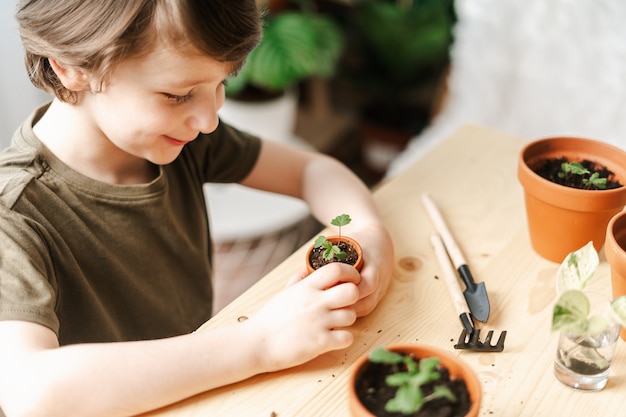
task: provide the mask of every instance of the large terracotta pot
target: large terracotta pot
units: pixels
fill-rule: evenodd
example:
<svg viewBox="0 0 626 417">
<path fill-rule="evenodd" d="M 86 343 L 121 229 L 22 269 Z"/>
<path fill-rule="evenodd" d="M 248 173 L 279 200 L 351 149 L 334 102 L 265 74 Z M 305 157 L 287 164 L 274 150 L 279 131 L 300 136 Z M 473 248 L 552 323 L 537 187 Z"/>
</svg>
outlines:
<svg viewBox="0 0 626 417">
<path fill-rule="evenodd" d="M 405 344 L 407 345 L 393 345 L 386 348 L 391 351 L 413 354 L 418 358 L 437 357 L 440 359 L 440 364 L 448 369 L 452 379 L 464 379 L 470 395 L 471 406 L 465 417 L 477 417 L 479 412 L 482 398 L 482 388 L 479 379 L 473 370 L 459 358 L 446 351 L 424 345 Z M 356 392 L 355 385 L 357 380 L 364 369 L 368 364 L 368 352 L 359 358 L 356 363 L 350 376 L 349 385 L 349 391 L 348 395 L 350 412 L 352 417 L 375 417 L 359 400 Z"/>
<path fill-rule="evenodd" d="M 518 163 L 518 178 L 524 189 L 526 210 L 531 243 L 535 251 L 546 259 L 561 263 L 566 255 L 592 241 L 598 252 L 604 244 L 607 225 L 612 216 L 621 211 L 626 203 L 626 187 L 603 190 L 583 190 L 559 185 L 541 177 L 533 171 L 543 160 L 558 157 L 564 157 L 570 161 L 579 161 L 586 159 L 602 165 L 615 173 L 615 180 L 626 185 L 626 152 L 603 142 L 589 139 L 570 137 L 555 137 L 534 141 L 525 146 L 520 153 Z"/>
<path fill-rule="evenodd" d="M 607 227 L 606 234 L 605 255 L 610 265 L 613 299 L 626 295 L 626 212 L 620 212 L 611 219 Z M 620 335 L 622 339 L 626 341 L 626 328 L 622 328 Z"/>
<path fill-rule="evenodd" d="M 356 241 L 349 237 L 345 236 L 332 236 L 325 238 L 329 241 L 334 244 L 338 242 L 343 241 L 347 243 L 352 246 L 356 250 L 358 254 L 358 258 L 356 262 L 353 266 L 359 271 L 361 270 L 364 261 L 362 249 L 360 245 Z M 312 244 L 308 249 L 306 253 L 305 259 L 307 270 L 310 275 L 314 270 L 310 262 L 311 256 L 314 247 Z"/>
</svg>

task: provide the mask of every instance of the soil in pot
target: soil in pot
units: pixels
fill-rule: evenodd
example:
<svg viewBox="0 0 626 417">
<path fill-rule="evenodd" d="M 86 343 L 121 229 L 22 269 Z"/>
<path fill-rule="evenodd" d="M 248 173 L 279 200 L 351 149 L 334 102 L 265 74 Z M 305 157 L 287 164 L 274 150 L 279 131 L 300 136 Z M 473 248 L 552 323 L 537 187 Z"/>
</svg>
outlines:
<svg viewBox="0 0 626 417">
<path fill-rule="evenodd" d="M 369 362 L 357 379 L 355 388 L 358 397 L 361 402 L 370 412 L 379 417 L 407 417 L 406 415 L 399 413 L 391 413 L 385 410 L 385 403 L 396 395 L 397 387 L 389 387 L 385 382 L 386 376 L 406 369 L 404 364 L 389 365 Z M 440 365 L 437 369 L 441 375 L 441 380 L 429 383 L 422 386 L 425 396 L 432 393 L 434 385 L 443 385 L 448 387 L 457 399 L 457 403 L 451 403 L 445 399 L 437 399 L 427 402 L 420 410 L 408 417 L 465 417 L 471 406 L 470 394 L 464 381 L 460 379 L 451 380 L 448 369 Z"/>
<path fill-rule="evenodd" d="M 601 189 L 592 184 L 584 184 L 583 179 L 588 179 L 590 174 L 581 175 L 570 173 L 563 175 L 559 175 L 562 171 L 561 167 L 564 162 L 569 162 L 565 157 L 546 159 L 541 165 L 532 170 L 542 177 L 552 182 L 573 188 L 595 190 Z M 617 181 L 613 181 L 614 173 L 606 168 L 589 160 L 584 160 L 579 163 L 591 173 L 598 172 L 600 178 L 607 178 L 606 189 L 620 188 L 623 185 Z"/>
<path fill-rule="evenodd" d="M 334 258 L 330 260 L 326 260 L 323 255 L 324 251 L 324 247 L 313 248 L 309 257 L 310 265 L 311 263 L 312 268 L 316 270 L 325 265 L 334 262 L 342 262 L 351 265 L 355 265 L 357 261 L 358 257 L 358 252 L 353 246 L 348 243 L 344 241 L 341 241 L 336 244 L 342 251 L 346 252 L 347 255 L 345 259 L 341 260 Z"/>
</svg>

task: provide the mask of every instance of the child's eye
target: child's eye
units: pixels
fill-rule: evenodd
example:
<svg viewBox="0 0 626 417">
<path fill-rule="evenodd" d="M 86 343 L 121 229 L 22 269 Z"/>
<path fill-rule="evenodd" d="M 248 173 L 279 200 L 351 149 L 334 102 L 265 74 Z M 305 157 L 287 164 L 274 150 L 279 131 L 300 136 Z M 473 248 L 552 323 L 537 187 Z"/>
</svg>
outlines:
<svg viewBox="0 0 626 417">
<path fill-rule="evenodd" d="M 192 98 L 192 93 L 189 93 L 185 95 L 175 95 L 167 93 L 164 93 L 167 99 L 170 100 L 175 101 L 176 104 L 182 104 L 187 102 L 191 100 Z"/>
</svg>

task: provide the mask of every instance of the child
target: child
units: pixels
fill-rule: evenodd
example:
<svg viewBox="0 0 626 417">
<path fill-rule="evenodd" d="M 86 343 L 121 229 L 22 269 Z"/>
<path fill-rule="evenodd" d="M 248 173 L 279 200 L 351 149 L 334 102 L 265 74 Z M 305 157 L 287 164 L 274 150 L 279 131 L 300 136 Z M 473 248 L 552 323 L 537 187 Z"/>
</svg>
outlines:
<svg viewBox="0 0 626 417">
<path fill-rule="evenodd" d="M 17 15 L 32 83 L 56 95 L 51 104 L 36 110 L 14 135 L 11 146 L 0 154 L 0 407 L 7 416 L 120 416 L 135 415 L 262 372 L 270 372 L 301 364 L 327 351 L 346 348 L 354 340 L 348 326 L 374 309 L 390 285 L 393 256 L 392 244 L 365 186 L 342 165 L 327 157 L 256 139 L 218 122 L 217 112 L 224 100 L 224 79 L 240 67 L 261 36 L 260 16 L 253 0 L 20 0 Z M 352 216 L 351 233 L 364 247 L 366 263 L 360 275 L 349 265 L 331 264 L 304 278 L 304 271 L 289 279 L 289 285 L 247 321 L 200 332 L 192 332 L 210 317 L 211 307 L 211 247 L 202 186 L 204 182 L 237 182 L 252 187 L 303 198 L 322 223 L 344 211 Z"/>
</svg>

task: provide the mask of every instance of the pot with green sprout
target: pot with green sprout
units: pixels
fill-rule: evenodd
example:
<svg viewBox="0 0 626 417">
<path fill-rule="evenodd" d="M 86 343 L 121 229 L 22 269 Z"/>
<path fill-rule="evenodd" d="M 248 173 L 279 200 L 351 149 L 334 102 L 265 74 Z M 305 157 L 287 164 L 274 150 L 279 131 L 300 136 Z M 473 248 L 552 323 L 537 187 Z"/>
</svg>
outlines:
<svg viewBox="0 0 626 417">
<path fill-rule="evenodd" d="M 358 361 L 351 375 L 349 389 L 349 404 L 351 415 L 355 417 L 439 416 L 476 417 L 480 409 L 482 394 L 480 382 L 473 370 L 460 359 L 445 351 L 424 345 L 408 344 L 376 348 L 361 357 Z"/>
<path fill-rule="evenodd" d="M 338 227 L 338 235 L 327 237 L 323 235 L 318 236 L 306 254 L 306 261 L 308 272 L 310 273 L 329 263 L 336 262 L 342 262 L 353 266 L 360 271 L 363 265 L 363 254 L 360 245 L 354 239 L 341 234 L 341 227 L 348 225 L 351 221 L 349 214 L 342 214 L 331 220 L 331 224 Z"/>
<path fill-rule="evenodd" d="M 626 201 L 626 151 L 598 140 L 574 137 L 550 137 L 531 142 L 524 146 L 519 154 L 518 163 L 518 178 L 523 188 L 530 242 L 534 250 L 543 257 L 551 261 L 560 263 L 569 253 L 583 246 L 589 241 L 593 241 L 596 250 L 600 251 L 604 244 L 606 228 L 610 219 L 624 208 Z"/>
</svg>

